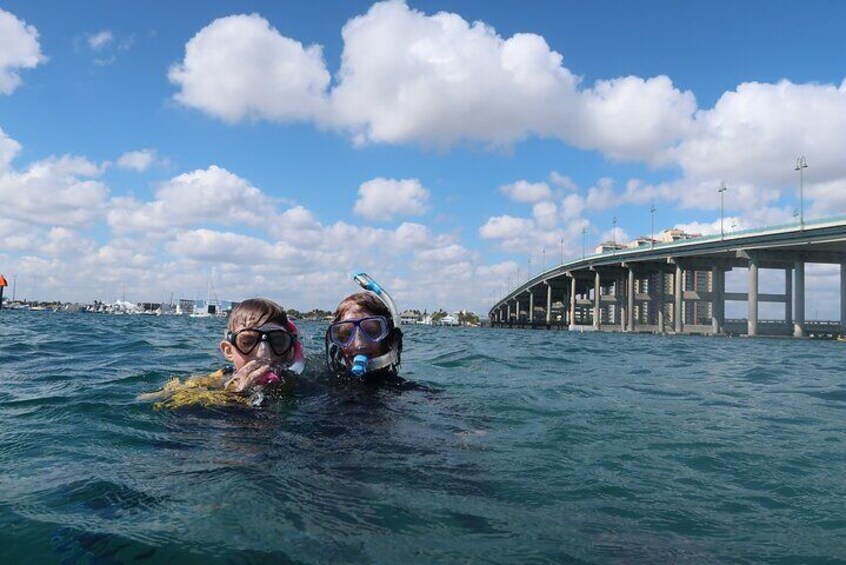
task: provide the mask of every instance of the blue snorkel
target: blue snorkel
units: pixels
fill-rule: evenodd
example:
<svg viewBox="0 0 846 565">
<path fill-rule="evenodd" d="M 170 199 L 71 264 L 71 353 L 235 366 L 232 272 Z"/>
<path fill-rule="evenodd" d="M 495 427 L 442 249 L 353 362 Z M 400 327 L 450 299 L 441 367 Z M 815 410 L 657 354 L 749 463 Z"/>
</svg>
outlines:
<svg viewBox="0 0 846 565">
<path fill-rule="evenodd" d="M 352 369 L 350 371 L 353 376 L 360 377 L 364 376 L 367 370 L 368 356 L 361 354 L 359 354 L 354 357 Z"/>
</svg>

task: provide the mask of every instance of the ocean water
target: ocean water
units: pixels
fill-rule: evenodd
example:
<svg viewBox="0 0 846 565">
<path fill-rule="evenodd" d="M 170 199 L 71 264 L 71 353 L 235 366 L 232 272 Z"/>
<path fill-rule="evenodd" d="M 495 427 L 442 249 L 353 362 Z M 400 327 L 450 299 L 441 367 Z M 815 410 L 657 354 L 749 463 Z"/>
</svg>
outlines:
<svg viewBox="0 0 846 565">
<path fill-rule="evenodd" d="M 303 378 L 323 383 L 260 409 L 188 409 L 158 412 L 136 395 L 159 388 L 171 376 L 207 372 L 223 364 L 214 349 L 225 325 L 222 320 L 5 311 L 0 317 L 0 563 L 249 562 L 354 563 L 667 563 L 846 563 L 846 344 L 836 342 L 578 333 L 492 329 L 411 327 L 406 330 L 403 375 L 437 390 L 378 390 L 329 385 L 321 376 L 323 324 L 302 323 L 310 366 Z"/>
</svg>

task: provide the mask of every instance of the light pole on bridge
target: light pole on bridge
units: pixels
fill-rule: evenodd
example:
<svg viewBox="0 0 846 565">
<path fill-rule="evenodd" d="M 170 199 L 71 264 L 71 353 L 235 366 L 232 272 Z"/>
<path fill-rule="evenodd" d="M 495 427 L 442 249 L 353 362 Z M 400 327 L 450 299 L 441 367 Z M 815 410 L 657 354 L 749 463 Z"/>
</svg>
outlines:
<svg viewBox="0 0 846 565">
<path fill-rule="evenodd" d="M 586 235 L 585 237 L 586 231 L 586 227 L 582 227 L 582 244 L 583 242 L 582 249 L 583 252 L 582 255 L 583 260 L 585 259 L 585 255 L 586 240 L 585 242 Z"/>
<path fill-rule="evenodd" d="M 616 254 L 616 230 L 617 220 L 616 216 L 612 216 L 612 254 Z"/>
<path fill-rule="evenodd" d="M 720 222 L 721 238 L 722 240 L 724 237 L 724 194 L 727 189 L 725 182 L 721 182 L 721 183 L 718 189 L 718 193 L 720 194 L 721 210 Z"/>
<path fill-rule="evenodd" d="M 563 238 L 560 238 L 560 264 L 563 264 Z"/>
<path fill-rule="evenodd" d="M 804 222 L 803 199 L 803 191 L 804 177 L 803 173 L 804 169 L 808 167 L 805 156 L 800 156 L 796 161 L 795 170 L 799 172 L 800 180 L 800 200 L 799 204 L 800 230 L 804 230 Z"/>
<path fill-rule="evenodd" d="M 650 208 L 651 222 L 651 227 L 650 248 L 653 249 L 654 247 L 654 214 L 656 210 L 656 209 L 653 202 Z"/>
</svg>

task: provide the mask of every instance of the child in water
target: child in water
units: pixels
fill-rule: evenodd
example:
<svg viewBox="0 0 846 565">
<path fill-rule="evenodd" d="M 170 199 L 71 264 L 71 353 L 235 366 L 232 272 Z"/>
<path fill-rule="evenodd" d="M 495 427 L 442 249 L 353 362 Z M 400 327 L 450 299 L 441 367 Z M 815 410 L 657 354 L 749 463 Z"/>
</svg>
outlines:
<svg viewBox="0 0 846 565">
<path fill-rule="evenodd" d="M 161 391 L 141 395 L 140 400 L 157 400 L 156 408 L 173 408 L 186 405 L 219 405 L 232 404 L 259 405 L 267 392 L 288 392 L 293 386 L 292 375 L 302 372 L 304 365 L 304 356 L 297 329 L 287 317 L 285 310 L 275 302 L 261 298 L 253 298 L 239 303 L 230 313 L 227 332 L 219 345 L 220 353 L 234 365 L 207 375 L 192 377 L 183 382 L 178 378 L 171 379 Z"/>
<path fill-rule="evenodd" d="M 367 291 L 353 294 L 344 299 L 338 306 L 325 337 L 327 363 L 331 371 L 341 376 L 362 379 L 368 382 L 386 381 L 403 382 L 398 376 L 402 347 L 402 331 L 396 326 L 399 319 L 394 302 L 384 289 L 364 273 L 356 273 L 353 279 Z"/>
</svg>

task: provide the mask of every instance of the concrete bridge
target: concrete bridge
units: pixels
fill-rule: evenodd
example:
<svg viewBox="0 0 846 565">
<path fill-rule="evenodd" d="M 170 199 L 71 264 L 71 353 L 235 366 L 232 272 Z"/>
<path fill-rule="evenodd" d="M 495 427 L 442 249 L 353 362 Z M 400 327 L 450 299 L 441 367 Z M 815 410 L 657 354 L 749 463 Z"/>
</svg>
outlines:
<svg viewBox="0 0 846 565">
<path fill-rule="evenodd" d="M 513 289 L 490 309 L 489 315 L 491 326 L 562 328 L 578 331 L 614 331 L 635 332 L 806 336 L 836 336 L 846 334 L 846 216 L 798 224 L 685 239 L 667 243 L 649 242 L 637 248 L 614 249 L 568 262 L 541 273 Z M 840 320 L 807 322 L 805 311 L 805 265 L 814 263 L 840 264 Z M 759 293 L 759 269 L 778 269 L 784 272 L 784 292 L 772 294 Z M 748 293 L 725 292 L 725 274 L 735 269 L 747 270 Z M 758 314 L 761 302 L 783 304 L 784 314 L 782 319 L 762 320 Z M 727 319 L 725 314 L 726 301 L 746 301 L 747 319 Z"/>
</svg>

